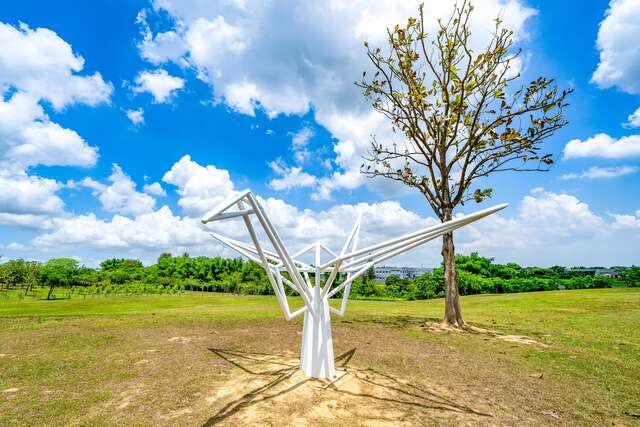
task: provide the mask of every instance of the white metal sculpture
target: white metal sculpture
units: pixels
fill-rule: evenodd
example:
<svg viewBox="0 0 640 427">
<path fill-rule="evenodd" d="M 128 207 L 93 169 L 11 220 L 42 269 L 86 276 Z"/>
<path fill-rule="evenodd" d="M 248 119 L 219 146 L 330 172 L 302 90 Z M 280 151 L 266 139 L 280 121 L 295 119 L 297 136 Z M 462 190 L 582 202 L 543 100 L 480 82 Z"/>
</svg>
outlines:
<svg viewBox="0 0 640 427">
<path fill-rule="evenodd" d="M 311 243 L 293 255 L 289 254 L 266 213 L 250 190 L 246 190 L 227 199 L 214 209 L 202 217 L 202 223 L 241 217 L 251 238 L 251 243 L 245 243 L 211 232 L 213 237 L 264 268 L 284 316 L 288 321 L 304 313 L 300 367 L 307 377 L 333 379 L 335 374 L 330 312 L 344 316 L 352 282 L 375 264 L 412 249 L 456 229 L 503 209 L 507 204 L 500 205 L 467 215 L 380 243 L 357 250 L 357 244 L 361 221 L 361 215 L 357 220 L 338 255 L 320 242 Z M 289 287 L 300 295 L 304 303 L 302 308 L 291 312 L 284 286 Z M 274 250 L 267 250 L 261 245 L 251 219 L 254 214 Z M 329 305 L 329 299 L 340 291 L 344 291 L 339 310 Z M 299 257 L 314 250 L 314 265 L 301 261 Z M 339 272 L 347 273 L 345 280 L 337 286 L 333 286 Z M 331 257 L 323 263 L 321 256 L 323 252 Z"/>
</svg>

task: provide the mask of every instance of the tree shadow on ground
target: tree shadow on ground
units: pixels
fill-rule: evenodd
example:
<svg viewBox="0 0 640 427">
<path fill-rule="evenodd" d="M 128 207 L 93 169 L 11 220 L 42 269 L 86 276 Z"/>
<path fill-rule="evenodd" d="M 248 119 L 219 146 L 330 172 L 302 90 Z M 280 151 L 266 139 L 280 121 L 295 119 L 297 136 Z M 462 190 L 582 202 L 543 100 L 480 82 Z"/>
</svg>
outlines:
<svg viewBox="0 0 640 427">
<path fill-rule="evenodd" d="M 316 400 L 326 399 L 336 401 L 359 399 L 369 405 L 391 405 L 396 409 L 400 408 L 464 414 L 485 417 L 493 416 L 460 403 L 449 397 L 404 381 L 393 376 L 371 368 L 360 368 L 350 367 L 349 363 L 356 352 L 356 347 L 335 357 L 336 367 L 343 372 L 337 379 L 330 381 L 303 377 L 299 370 L 298 360 L 292 360 L 291 355 L 250 352 L 212 348 L 210 351 L 247 375 L 247 382 L 264 377 L 268 377 L 267 382 L 244 393 L 225 404 L 219 411 L 205 422 L 203 426 L 211 426 L 219 423 L 230 417 L 259 403 L 272 400 L 305 386 L 315 385 L 312 393 L 321 395 Z M 346 382 L 356 381 L 359 385 L 356 389 L 342 386 Z"/>
<path fill-rule="evenodd" d="M 401 315 L 359 315 L 357 318 L 341 321 L 338 323 L 352 323 L 375 324 L 389 327 L 402 329 L 415 327 L 416 328 L 427 323 L 441 322 L 441 318 L 421 316 Z"/>
</svg>

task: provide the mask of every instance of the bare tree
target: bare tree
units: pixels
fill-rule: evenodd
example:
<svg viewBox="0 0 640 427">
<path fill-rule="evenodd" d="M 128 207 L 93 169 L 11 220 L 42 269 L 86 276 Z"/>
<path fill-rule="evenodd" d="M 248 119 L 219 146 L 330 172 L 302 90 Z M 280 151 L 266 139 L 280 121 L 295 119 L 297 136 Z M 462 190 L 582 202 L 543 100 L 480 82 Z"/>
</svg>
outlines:
<svg viewBox="0 0 640 427">
<path fill-rule="evenodd" d="M 371 78 L 364 72 L 361 81 L 356 83 L 371 102 L 373 109 L 390 119 L 393 131 L 402 135 L 400 143 L 380 142 L 373 136 L 370 150 L 361 169 L 370 178 L 380 176 L 397 181 L 419 190 L 442 222 L 450 220 L 456 207 L 470 201 L 481 202 L 492 195 L 492 189 L 479 187 L 479 179 L 501 171 L 548 171 L 553 162 L 551 154 L 541 154 L 542 142 L 567 123 L 563 113 L 565 99 L 572 90 L 559 90 L 552 79 L 540 77 L 526 85 L 517 83 L 521 76 L 513 70 L 520 51 L 513 46 L 513 32 L 503 27 L 500 17 L 495 19 L 495 29 L 486 47 L 480 52 L 473 51 L 469 19 L 474 8 L 466 1 L 456 6 L 447 21 L 438 20 L 434 35 L 427 34 L 423 6 L 419 7 L 419 18 L 410 18 L 405 26 L 388 29 L 388 50 L 365 45 L 367 54 L 376 72 Z M 455 268 L 455 252 L 452 232 L 443 236 L 442 252 L 445 278 L 445 323 L 462 328 L 464 322 L 460 307 Z"/>
</svg>

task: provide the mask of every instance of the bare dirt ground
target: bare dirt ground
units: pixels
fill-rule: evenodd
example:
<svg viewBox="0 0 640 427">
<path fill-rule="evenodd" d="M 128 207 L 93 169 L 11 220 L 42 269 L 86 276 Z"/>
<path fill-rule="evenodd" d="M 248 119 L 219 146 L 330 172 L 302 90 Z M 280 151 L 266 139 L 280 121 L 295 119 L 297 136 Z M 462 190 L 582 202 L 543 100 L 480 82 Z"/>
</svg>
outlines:
<svg viewBox="0 0 640 427">
<path fill-rule="evenodd" d="M 296 367 L 300 336 L 300 324 L 268 320 L 222 324 L 206 321 L 167 325 L 160 318 L 141 327 L 115 320 L 99 324 L 82 318 L 44 328 L 20 331 L 20 341 L 3 345 L 4 357 L 45 358 L 44 354 L 32 354 L 35 347 L 52 357 L 73 360 L 78 364 L 65 366 L 59 375 L 38 384 L 18 384 L 0 393 L 0 408 L 9 424 L 22 425 L 279 425 L 591 425 L 594 419 L 582 417 L 589 408 L 580 405 L 580 386 L 532 370 L 513 360 L 522 356 L 521 347 L 532 347 L 531 343 L 508 342 L 484 333 L 475 333 L 461 338 L 468 346 L 452 345 L 457 333 L 445 331 L 427 331 L 424 327 L 398 328 L 369 323 L 338 323 L 333 327 L 336 362 L 343 370 L 340 377 L 332 382 L 304 378 Z M 533 345 L 535 351 L 548 351 L 543 347 Z M 30 416 L 36 410 L 41 411 L 39 418 Z M 68 349 L 76 341 L 84 344 Z M 91 345 L 90 353 L 81 345 Z"/>
</svg>

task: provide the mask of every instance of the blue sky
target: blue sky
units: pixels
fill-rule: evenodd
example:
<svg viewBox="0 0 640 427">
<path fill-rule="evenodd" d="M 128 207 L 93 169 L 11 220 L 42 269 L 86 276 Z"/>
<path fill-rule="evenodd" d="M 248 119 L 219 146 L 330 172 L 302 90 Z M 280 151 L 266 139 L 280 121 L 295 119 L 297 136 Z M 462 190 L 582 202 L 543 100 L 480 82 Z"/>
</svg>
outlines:
<svg viewBox="0 0 640 427">
<path fill-rule="evenodd" d="M 433 215 L 419 194 L 382 180 L 366 180 L 357 172 L 371 135 L 391 139 L 388 123 L 371 111 L 353 83 L 367 66 L 362 41 L 382 46 L 385 27 L 406 20 L 418 7 L 411 2 L 284 2 L 161 0 L 106 2 L 6 2 L 0 12 L 0 86 L 3 91 L 0 122 L 0 255 L 44 259 L 54 256 L 73 256 L 90 265 L 108 256 L 133 256 L 150 263 L 161 251 L 232 255 L 211 242 L 196 218 L 232 192 L 250 187 L 277 217 L 276 224 L 292 247 L 300 246 L 311 239 L 324 238 L 336 248 L 359 212 L 364 214 L 364 239 L 373 242 L 434 222 Z M 640 0 L 579 2 L 489 0 L 478 3 L 472 29 L 477 47 L 489 38 L 490 18 L 501 14 L 523 51 L 520 67 L 524 82 L 542 76 L 555 78 L 560 86 L 574 88 L 567 114 L 570 124 L 545 143 L 557 162 L 549 174 L 498 174 L 487 181 L 495 189 L 492 201 L 460 208 L 461 214 L 504 201 L 511 205 L 506 211 L 457 234 L 458 250 L 531 265 L 607 265 L 640 263 L 640 90 L 640 48 L 633 43 L 640 35 Z M 393 262 L 429 266 L 439 263 L 436 243 Z M 452 2 L 427 2 L 425 8 L 432 21 L 448 12 Z M 231 235 L 243 236 L 235 223 L 224 226 Z"/>
</svg>

